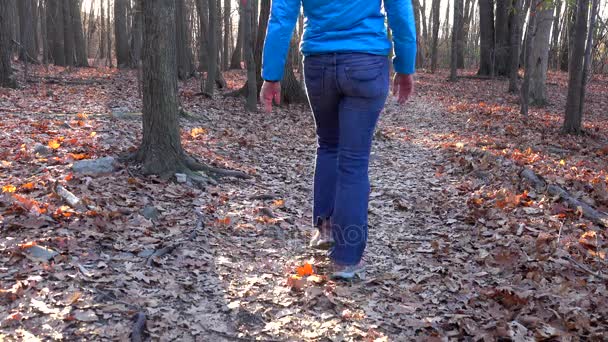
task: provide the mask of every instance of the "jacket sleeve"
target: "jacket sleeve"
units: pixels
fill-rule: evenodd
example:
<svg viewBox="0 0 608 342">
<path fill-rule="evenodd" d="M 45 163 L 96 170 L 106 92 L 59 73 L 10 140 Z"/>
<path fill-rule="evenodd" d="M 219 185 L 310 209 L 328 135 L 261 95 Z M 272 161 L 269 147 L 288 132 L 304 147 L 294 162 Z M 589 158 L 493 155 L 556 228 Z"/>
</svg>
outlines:
<svg viewBox="0 0 608 342">
<path fill-rule="evenodd" d="M 411 74 L 415 73 L 415 63 L 417 50 L 416 39 L 416 30 L 412 0 L 384 0 L 384 6 L 388 16 L 389 26 L 392 31 L 394 45 L 395 55 L 393 62 L 395 71 L 404 74 Z"/>
<path fill-rule="evenodd" d="M 283 75 L 285 63 L 290 42 L 297 19 L 300 12 L 301 0 L 272 0 L 271 10 L 263 52 L 262 71 L 262 79 L 272 81 L 280 81 Z"/>
</svg>

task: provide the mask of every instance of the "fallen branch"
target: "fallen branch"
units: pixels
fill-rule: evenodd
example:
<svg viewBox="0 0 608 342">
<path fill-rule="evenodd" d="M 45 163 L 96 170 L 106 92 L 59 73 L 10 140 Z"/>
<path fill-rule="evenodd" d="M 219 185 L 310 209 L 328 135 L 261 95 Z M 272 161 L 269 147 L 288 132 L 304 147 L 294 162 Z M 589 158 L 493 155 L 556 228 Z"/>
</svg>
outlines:
<svg viewBox="0 0 608 342">
<path fill-rule="evenodd" d="M 198 236 L 198 232 L 204 227 L 204 217 L 201 211 L 199 210 L 196 211 L 197 219 L 194 229 L 190 233 L 186 239 L 179 240 L 171 245 L 164 247 L 154 251 L 146 260 L 146 266 L 152 266 L 153 258 L 161 257 L 170 253 L 176 249 L 184 243 L 188 241 L 192 241 Z"/>
<path fill-rule="evenodd" d="M 73 85 L 87 85 L 102 84 L 108 81 L 101 79 L 73 79 L 71 80 L 54 77 L 37 77 L 39 78 L 28 77 L 26 81 L 29 83 L 43 83 L 50 84 Z"/>
<path fill-rule="evenodd" d="M 524 168 L 520 173 L 520 177 L 525 179 L 539 192 L 544 192 L 554 197 L 557 197 L 568 204 L 572 208 L 580 208 L 584 217 L 603 227 L 608 227 L 608 216 L 607 214 L 597 210 L 590 205 L 576 198 L 564 189 L 556 185 L 548 184 L 544 179 L 529 168 Z"/>
<path fill-rule="evenodd" d="M 80 199 L 71 192 L 63 187 L 62 185 L 57 185 L 55 190 L 57 195 L 61 198 L 71 207 L 75 209 L 81 209 L 84 207 L 83 206 Z"/>
<path fill-rule="evenodd" d="M 133 316 L 134 322 L 131 334 L 131 341 L 134 342 L 140 342 L 144 341 L 144 332 L 146 320 L 146 316 L 143 312 L 139 312 Z"/>
<path fill-rule="evenodd" d="M 608 281 L 608 276 L 603 274 L 599 272 L 595 272 L 590 269 L 586 266 L 582 264 L 570 257 L 565 258 L 570 261 L 575 266 L 589 274 L 594 276 L 605 281 Z"/>
</svg>

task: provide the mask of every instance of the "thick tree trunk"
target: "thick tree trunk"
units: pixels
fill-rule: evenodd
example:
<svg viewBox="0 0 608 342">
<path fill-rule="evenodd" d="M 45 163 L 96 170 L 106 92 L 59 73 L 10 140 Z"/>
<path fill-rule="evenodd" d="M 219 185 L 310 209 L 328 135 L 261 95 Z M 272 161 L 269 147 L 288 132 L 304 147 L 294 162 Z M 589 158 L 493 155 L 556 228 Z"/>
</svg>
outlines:
<svg viewBox="0 0 608 342">
<path fill-rule="evenodd" d="M 579 112 L 581 113 L 581 118 L 584 108 L 584 103 L 586 95 L 586 88 L 589 77 L 589 73 L 591 69 L 591 65 L 593 61 L 592 57 L 594 45 L 594 40 L 595 24 L 597 20 L 599 9 L 599 0 L 591 0 L 592 4 L 591 9 L 589 23 L 589 27 L 587 31 L 587 37 L 585 53 L 583 64 L 583 70 L 581 92 L 579 108 Z"/>
<path fill-rule="evenodd" d="M 70 0 L 64 0 L 60 2 L 63 4 L 63 18 L 64 26 L 63 24 L 64 32 L 64 45 L 65 61 L 67 66 L 75 66 L 75 53 L 74 48 L 75 44 L 74 39 L 74 30 L 72 26 L 73 22 L 72 17 Z"/>
<path fill-rule="evenodd" d="M 238 29 L 236 46 L 232 55 L 230 66 L 230 69 L 241 69 L 242 53 L 243 49 L 244 29 L 243 31 L 244 25 L 244 15 L 241 8 L 241 12 L 239 16 L 239 25 Z"/>
<path fill-rule="evenodd" d="M 175 38 L 176 34 L 175 25 L 175 0 L 144 0 L 142 4 L 144 25 L 144 35 L 142 59 L 143 65 L 143 139 L 136 158 L 143 163 L 142 170 L 144 174 L 155 174 L 167 177 L 171 176 L 176 172 L 188 169 L 184 152 L 181 144 L 178 117 L 177 81 Z"/>
<path fill-rule="evenodd" d="M 12 76 L 12 68 L 11 64 L 12 56 L 11 50 L 12 29 L 10 19 L 12 14 L 11 11 L 11 4 L 7 1 L 0 1 L 0 87 L 7 87 L 14 88 L 16 87 L 16 83 Z"/>
<path fill-rule="evenodd" d="M 32 0 L 21 0 L 17 2 L 19 15 L 20 35 L 20 39 L 19 39 L 21 46 L 19 50 L 19 59 L 22 61 L 27 61 L 31 63 L 37 63 L 37 58 L 38 54 L 36 50 L 35 40 L 34 21 L 35 14 Z"/>
<path fill-rule="evenodd" d="M 128 35 L 127 12 L 127 0 L 114 0 L 114 18 L 115 42 L 117 65 L 120 68 L 125 68 L 129 66 L 129 52 Z"/>
<path fill-rule="evenodd" d="M 208 20 L 208 0 L 196 0 L 195 3 L 199 21 L 199 67 L 199 71 L 208 71 L 209 55 L 209 48 L 208 35 L 209 31 Z"/>
<path fill-rule="evenodd" d="M 570 133 L 579 134 L 581 131 L 582 115 L 581 96 L 583 84 L 583 75 L 585 48 L 585 39 L 587 31 L 587 24 L 589 8 L 589 0 L 578 0 L 577 5 L 574 35 L 573 39 L 573 47 L 569 63 L 569 79 L 565 118 L 563 129 L 565 133 Z"/>
<path fill-rule="evenodd" d="M 510 68 L 510 49 L 511 51 L 509 32 L 509 13 L 512 8 L 511 0 L 496 1 L 495 40 L 496 38 L 495 49 L 495 74 L 501 76 L 507 76 Z"/>
<path fill-rule="evenodd" d="M 495 33 L 494 28 L 494 19 L 493 0 L 479 0 L 480 39 L 480 59 L 478 75 L 489 76 L 494 76 Z"/>
<path fill-rule="evenodd" d="M 461 48 L 461 44 L 460 39 L 462 36 L 460 33 L 462 26 L 463 17 L 462 15 L 463 7 L 462 0 L 454 0 L 453 22 L 452 31 L 451 47 L 450 66 L 450 81 L 454 82 L 457 81 L 458 57 L 458 52 Z"/>
<path fill-rule="evenodd" d="M 63 8 L 63 4 L 60 2 L 47 0 L 47 32 L 49 40 L 50 50 L 53 61 L 55 65 L 64 66 L 66 65 L 65 49 L 64 44 L 64 31 Z"/>
<path fill-rule="evenodd" d="M 179 79 L 184 80 L 192 76 L 195 70 L 192 52 L 190 45 L 186 16 L 185 0 L 176 0 L 176 31 L 177 67 Z"/>
<path fill-rule="evenodd" d="M 440 17 L 440 0 L 433 0 L 431 8 L 432 32 L 431 60 L 431 72 L 434 73 L 437 67 L 438 59 L 438 43 L 439 39 Z"/>
<path fill-rule="evenodd" d="M 530 73 L 530 99 L 532 104 L 538 106 L 544 106 L 547 102 L 546 83 L 548 66 L 549 48 L 549 43 L 551 31 L 552 17 L 554 9 L 553 6 L 541 4 L 536 12 L 536 31 L 532 38 L 532 48 L 530 52 L 531 56 Z"/>
<path fill-rule="evenodd" d="M 141 53 L 143 41 L 143 25 L 142 2 L 143 0 L 136 0 L 133 9 L 133 18 L 131 34 L 130 55 L 130 64 L 131 68 L 138 68 L 139 64 L 141 60 Z"/>
<path fill-rule="evenodd" d="M 297 51 L 297 48 L 294 49 L 296 42 L 295 37 L 292 37 L 291 43 L 291 47 L 288 52 L 287 61 L 284 69 L 283 78 L 281 82 L 281 102 L 285 104 L 296 103 L 304 103 L 307 99 L 306 94 L 300 83 L 298 81 L 294 73 L 294 50 Z"/>
<path fill-rule="evenodd" d="M 77 66 L 84 67 L 88 66 L 88 56 L 85 39 L 81 15 L 81 0 L 68 0 L 70 3 L 70 8 L 72 23 L 71 25 L 73 37 L 75 53 L 75 65 Z"/>
<path fill-rule="evenodd" d="M 205 92 L 209 95 L 213 95 L 215 85 L 216 73 L 220 70 L 217 70 L 218 62 L 218 45 L 217 36 L 216 32 L 218 31 L 216 0 L 209 0 L 208 5 L 209 12 L 208 16 L 209 20 L 209 29 L 208 44 L 209 60 L 207 78 L 205 86 Z"/>
</svg>

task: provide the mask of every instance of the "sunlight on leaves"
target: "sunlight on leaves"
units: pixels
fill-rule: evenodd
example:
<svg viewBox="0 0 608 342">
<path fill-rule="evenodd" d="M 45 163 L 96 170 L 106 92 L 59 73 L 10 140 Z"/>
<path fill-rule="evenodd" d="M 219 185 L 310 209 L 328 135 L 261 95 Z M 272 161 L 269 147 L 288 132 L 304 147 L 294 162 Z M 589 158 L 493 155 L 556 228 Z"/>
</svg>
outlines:
<svg viewBox="0 0 608 342">
<path fill-rule="evenodd" d="M 14 185 L 10 185 L 10 184 L 2 187 L 2 192 L 5 193 L 14 193 L 16 191 L 16 187 Z"/>
<path fill-rule="evenodd" d="M 55 139 L 54 139 L 50 141 L 49 140 L 48 147 L 50 147 L 52 149 L 58 149 L 61 145 L 59 141 Z"/>
<path fill-rule="evenodd" d="M 297 267 L 296 271 L 299 276 L 309 276 L 314 274 L 314 271 L 312 265 L 309 263 L 305 263 L 305 264 L 299 267 Z"/>
</svg>

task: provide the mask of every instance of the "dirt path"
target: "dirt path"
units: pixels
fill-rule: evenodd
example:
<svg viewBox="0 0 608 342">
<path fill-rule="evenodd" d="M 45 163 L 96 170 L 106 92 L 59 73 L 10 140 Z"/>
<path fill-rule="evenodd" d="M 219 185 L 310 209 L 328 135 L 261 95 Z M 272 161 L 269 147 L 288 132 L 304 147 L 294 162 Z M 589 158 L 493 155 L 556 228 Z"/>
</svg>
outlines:
<svg viewBox="0 0 608 342">
<path fill-rule="evenodd" d="M 368 268 L 366 279 L 350 283 L 327 281 L 325 254 L 309 252 L 311 192 L 315 141 L 311 114 L 305 106 L 278 110 L 272 114 L 245 114 L 238 99 L 200 100 L 188 88 L 181 93 L 185 109 L 205 118 L 184 121 L 182 139 L 187 150 L 218 166 L 239 169 L 255 176 L 250 180 L 227 179 L 204 190 L 151 178 L 137 177 L 137 169 L 123 164 L 115 174 L 98 177 L 69 176 L 73 153 L 86 153 L 93 157 L 119 154 L 137 146 L 140 120 L 121 120 L 105 116 L 51 117 L 6 114 L 3 124 L 29 133 L 6 135 L 2 184 L 15 184 L 19 197 L 0 197 L 0 291 L 0 339 L 125 340 L 132 330 L 134 313 L 146 313 L 148 338 L 161 341 L 310 340 L 480 340 L 576 339 L 601 340 L 607 331 L 606 281 L 571 261 L 570 256 L 595 243 L 590 239 L 578 242 L 579 232 L 594 228 L 555 214 L 553 199 L 522 191 L 516 167 L 483 152 L 483 145 L 468 146 L 458 141 L 460 132 L 474 130 L 469 114 L 447 113 L 425 93 L 400 109 L 391 98 L 378 128 L 372 155 L 369 244 L 365 257 Z M 62 214 L 63 203 L 46 186 L 57 180 L 100 212 Z M 123 107 L 136 113 L 138 106 L 133 93 L 123 92 L 89 102 L 91 108 Z M 53 139 L 62 142 L 50 158 L 35 158 L 26 147 Z M 51 263 L 43 263 L 30 256 L 32 242 L 59 252 Z M 296 268 L 312 263 L 315 275 L 297 279 Z M 146 264 L 151 252 L 173 245 L 171 252 Z M 101 89 L 77 88 L 74 98 L 86 99 L 86 93 Z M 117 85 L 129 90 L 129 77 L 116 77 Z M 143 210 L 153 206 L 159 217 L 146 219 Z M 49 215 L 31 209 L 45 207 Z"/>
</svg>

